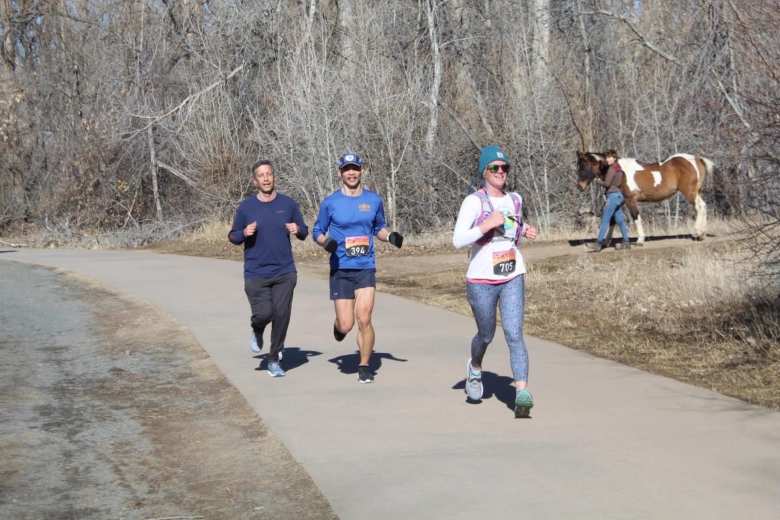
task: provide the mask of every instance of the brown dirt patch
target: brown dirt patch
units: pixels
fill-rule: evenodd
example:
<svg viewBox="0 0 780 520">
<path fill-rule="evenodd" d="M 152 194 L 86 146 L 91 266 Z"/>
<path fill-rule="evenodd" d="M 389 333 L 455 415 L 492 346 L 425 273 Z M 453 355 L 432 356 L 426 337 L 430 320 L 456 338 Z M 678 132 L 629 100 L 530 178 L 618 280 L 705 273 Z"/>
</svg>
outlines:
<svg viewBox="0 0 780 520">
<path fill-rule="evenodd" d="M 29 323 L 18 323 L 31 313 L 10 316 L 19 326 L 0 341 L 4 355 L 3 424 L 0 428 L 0 454 L 7 463 L 2 472 L 0 515 L 7 518 L 194 518 L 333 519 L 337 517 L 310 477 L 226 379 L 190 334 L 157 309 L 125 299 L 71 277 L 25 266 L 37 273 L 22 284 L 27 293 L 15 308 L 40 308 L 41 316 L 29 316 Z M 43 322 L 54 321 L 55 335 L 45 330 Z"/>
</svg>

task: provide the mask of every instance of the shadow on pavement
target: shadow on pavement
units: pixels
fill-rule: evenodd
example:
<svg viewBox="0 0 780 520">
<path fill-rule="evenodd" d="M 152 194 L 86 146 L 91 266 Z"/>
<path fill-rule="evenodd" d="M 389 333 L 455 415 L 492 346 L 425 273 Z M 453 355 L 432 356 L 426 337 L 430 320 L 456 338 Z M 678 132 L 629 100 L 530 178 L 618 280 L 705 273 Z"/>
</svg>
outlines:
<svg viewBox="0 0 780 520">
<path fill-rule="evenodd" d="M 359 360 L 359 351 L 354 353 L 335 357 L 327 361 L 337 365 L 341 373 L 346 374 L 356 374 L 358 370 Z M 369 367 L 372 372 L 376 373 L 381 366 L 383 359 L 401 362 L 407 362 L 407 359 L 397 358 L 392 353 L 374 352 L 370 358 Z"/>
<path fill-rule="evenodd" d="M 677 240 L 682 239 L 696 241 L 695 237 L 691 234 L 677 234 L 675 235 L 661 235 L 647 236 L 645 240 L 647 242 L 669 240 Z M 570 246 L 577 246 L 595 242 L 597 238 L 587 238 L 585 239 L 572 239 L 567 241 Z M 634 237 L 630 240 L 632 244 L 638 245 L 637 238 Z M 612 242 L 613 245 L 621 239 L 613 237 Z M 706 237 L 715 237 L 718 236 L 707 232 Z"/>
<path fill-rule="evenodd" d="M 508 409 L 514 410 L 515 393 L 515 389 L 513 385 L 514 380 L 510 377 L 500 376 L 492 372 L 482 370 L 483 394 L 483 400 L 494 397 L 506 405 Z M 467 403 L 472 404 L 478 404 L 482 401 L 473 401 L 465 396 L 465 377 L 450 388 L 464 392 L 464 396 Z"/>
<path fill-rule="evenodd" d="M 283 350 L 283 354 L 281 364 L 282 368 L 286 371 L 291 371 L 309 362 L 309 358 L 321 355 L 323 352 L 312 350 L 307 350 L 297 347 L 285 347 Z M 268 353 L 257 355 L 253 357 L 260 360 L 260 364 L 255 370 L 266 370 L 268 362 Z"/>
</svg>

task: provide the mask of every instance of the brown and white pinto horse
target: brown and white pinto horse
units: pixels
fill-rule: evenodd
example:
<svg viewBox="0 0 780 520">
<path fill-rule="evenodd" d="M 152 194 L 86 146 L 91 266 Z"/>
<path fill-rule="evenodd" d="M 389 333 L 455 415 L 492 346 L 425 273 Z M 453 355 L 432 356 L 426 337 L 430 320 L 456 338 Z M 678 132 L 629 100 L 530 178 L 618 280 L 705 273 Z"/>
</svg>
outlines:
<svg viewBox="0 0 780 520">
<path fill-rule="evenodd" d="M 694 239 L 703 240 L 706 230 L 706 205 L 700 194 L 706 175 L 712 174 L 714 163 L 709 159 L 689 154 L 676 154 L 659 163 L 642 164 L 632 158 L 622 158 L 617 161 L 625 174 L 621 189 L 627 206 L 636 224 L 638 239 L 637 243 L 641 245 L 646 241 L 638 204 L 640 202 L 660 202 L 669 198 L 679 191 L 695 209 Z M 597 177 L 604 179 L 608 167 L 604 153 L 578 152 L 578 176 L 577 185 L 582 192 Z"/>
</svg>

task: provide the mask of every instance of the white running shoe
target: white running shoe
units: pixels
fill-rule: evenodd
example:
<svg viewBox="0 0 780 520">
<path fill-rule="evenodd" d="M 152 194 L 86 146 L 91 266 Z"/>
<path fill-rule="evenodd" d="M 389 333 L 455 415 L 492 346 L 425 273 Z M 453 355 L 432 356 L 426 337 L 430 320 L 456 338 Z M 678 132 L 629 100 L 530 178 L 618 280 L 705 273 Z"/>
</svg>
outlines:
<svg viewBox="0 0 780 520">
<path fill-rule="evenodd" d="M 257 339 L 254 333 L 254 331 L 251 335 L 250 344 L 250 351 L 255 354 L 257 354 L 261 352 L 261 345 L 258 344 Z"/>
<path fill-rule="evenodd" d="M 279 361 L 269 361 L 267 367 L 267 372 L 273 377 L 285 377 L 285 371 L 281 367 Z"/>
<path fill-rule="evenodd" d="M 471 363 L 471 358 L 468 358 L 466 366 L 466 375 L 465 390 L 469 399 L 473 401 L 478 401 L 482 399 L 483 393 L 483 386 L 481 376 L 481 371 L 474 369 Z"/>
</svg>

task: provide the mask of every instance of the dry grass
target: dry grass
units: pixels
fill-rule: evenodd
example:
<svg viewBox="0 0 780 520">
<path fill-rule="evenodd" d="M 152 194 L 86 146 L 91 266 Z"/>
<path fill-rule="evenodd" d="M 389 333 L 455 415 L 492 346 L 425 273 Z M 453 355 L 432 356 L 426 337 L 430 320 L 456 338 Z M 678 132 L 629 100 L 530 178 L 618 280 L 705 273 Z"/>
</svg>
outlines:
<svg viewBox="0 0 780 520">
<path fill-rule="evenodd" d="M 548 229 L 540 229 L 539 239 L 545 241 L 560 241 L 593 238 L 597 235 L 600 222 L 600 218 L 593 216 L 588 216 L 584 226 L 577 226 L 570 224 L 560 224 Z M 691 235 L 693 228 L 693 221 L 689 219 L 683 219 L 676 224 L 668 225 L 665 218 L 648 218 L 643 216 L 643 224 L 646 236 L 678 236 Z M 709 217 L 708 221 L 707 230 L 708 235 L 721 236 L 728 235 L 739 231 L 741 224 L 735 220 Z M 636 229 L 631 222 L 627 222 L 632 238 L 637 236 Z M 617 239 L 621 237 L 619 228 L 615 227 L 613 236 Z"/>
<path fill-rule="evenodd" d="M 232 223 L 228 221 L 210 220 L 193 229 L 182 234 L 178 239 L 164 242 L 154 246 L 169 250 L 174 248 L 177 252 L 196 255 L 241 258 L 240 248 L 233 248 L 227 241 L 227 233 Z M 377 243 L 378 251 L 386 255 L 412 255 L 434 251 L 439 252 L 453 252 L 452 239 L 452 228 L 444 228 L 421 233 L 405 235 L 404 250 L 400 251 L 384 243 Z M 571 225 L 558 225 L 549 229 L 540 229 L 538 241 L 549 242 L 561 242 L 571 240 L 594 238 L 597 233 L 599 222 L 595 217 L 588 229 Z M 688 235 L 692 229 L 685 223 L 669 227 L 658 220 L 645 222 L 645 231 L 648 236 L 663 236 Z M 736 232 L 739 228 L 738 221 L 712 218 L 708 222 L 708 232 L 714 235 L 723 236 Z M 303 259 L 324 257 L 320 249 L 308 237 L 306 241 L 293 241 L 293 246 L 296 257 Z"/>
<path fill-rule="evenodd" d="M 720 242 L 681 248 L 636 249 L 627 254 L 561 256 L 531 264 L 527 282 L 526 332 L 629 365 L 705 387 L 761 405 L 780 408 L 780 304 L 778 288 L 765 286 L 755 275 L 756 262 L 739 251 L 733 242 Z M 464 264 L 463 268 L 391 277 L 392 265 L 380 273 L 380 289 L 468 315 L 470 311 L 464 297 Z"/>
<path fill-rule="evenodd" d="M 241 248 L 234 248 L 225 238 L 232 222 L 218 219 L 205 219 L 193 222 L 172 221 L 160 223 L 147 223 L 140 227 L 129 226 L 124 229 L 107 231 L 76 229 L 67 222 L 22 225 L 6 231 L 5 235 L 0 237 L 0 245 L 11 247 L 61 247 L 95 249 L 105 249 L 147 247 L 183 254 L 227 258 L 241 258 Z M 378 249 L 383 255 L 402 256 L 432 252 L 452 252 L 452 229 L 450 227 L 406 235 L 403 252 L 383 243 L 377 244 Z M 560 224 L 550 228 L 540 229 L 538 241 L 553 242 L 593 238 L 598 231 L 599 218 L 591 217 L 588 227 Z M 684 222 L 679 225 L 668 227 L 660 220 L 644 222 L 647 236 L 663 236 L 686 235 L 690 233 L 690 227 Z M 710 218 L 708 228 L 710 234 L 721 236 L 742 230 L 738 221 Z M 325 258 L 320 249 L 308 238 L 306 241 L 292 241 L 296 258 Z"/>
<path fill-rule="evenodd" d="M 526 332 L 610 359 L 712 389 L 755 403 L 780 409 L 780 289 L 756 275 L 759 260 L 742 251 L 740 242 L 721 240 L 681 247 L 635 248 L 624 254 L 574 255 L 557 256 L 529 264 Z M 464 288 L 465 253 L 455 253 L 451 245 L 451 229 L 407 236 L 402 251 L 381 242 L 377 246 L 381 257 L 394 259 L 379 263 L 378 289 L 470 316 Z M 243 250 L 226 241 L 229 222 L 212 221 L 179 233 L 179 240 L 155 243 L 154 248 L 166 252 L 241 260 Z M 293 240 L 295 257 L 301 267 L 321 276 L 327 274 L 327 255 L 308 238 L 304 241 Z M 542 234 L 535 247 L 546 238 L 550 242 L 592 237 L 596 233 L 559 228 Z M 709 220 L 709 232 L 722 238 L 742 228 L 742 222 Z M 687 235 L 688 227 L 670 229 L 645 225 L 648 235 Z"/>
<path fill-rule="evenodd" d="M 624 255 L 585 255 L 577 257 L 553 259 L 533 267 L 529 280 L 527 325 L 529 332 L 623 363 L 666 375 L 766 406 L 780 407 L 780 302 L 777 288 L 767 287 L 754 277 L 755 261 L 734 250 L 727 250 L 722 243 L 703 247 L 645 251 Z"/>
<path fill-rule="evenodd" d="M 184 234 L 177 240 L 166 241 L 155 244 L 151 247 L 167 252 L 200 256 L 241 259 L 243 254 L 242 248 L 230 244 L 227 239 L 227 234 L 231 226 L 231 221 L 207 221 L 191 231 Z M 406 256 L 423 254 L 433 251 L 446 252 L 453 251 L 451 230 L 444 230 L 440 232 L 433 232 L 409 235 L 405 237 L 404 248 L 400 251 L 386 243 L 376 241 L 377 250 L 384 256 Z M 320 259 L 326 259 L 327 255 L 309 236 L 304 241 L 292 240 L 293 250 L 296 260 L 303 262 Z"/>
</svg>

